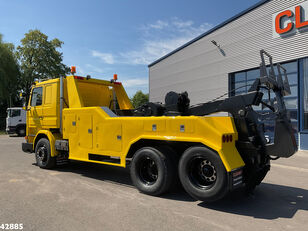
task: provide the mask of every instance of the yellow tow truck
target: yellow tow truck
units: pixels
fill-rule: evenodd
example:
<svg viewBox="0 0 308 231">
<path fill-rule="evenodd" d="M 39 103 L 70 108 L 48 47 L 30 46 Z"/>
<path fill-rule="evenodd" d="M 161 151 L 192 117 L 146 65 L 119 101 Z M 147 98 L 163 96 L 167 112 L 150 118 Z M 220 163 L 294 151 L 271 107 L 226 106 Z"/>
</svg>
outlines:
<svg viewBox="0 0 308 231">
<path fill-rule="evenodd" d="M 129 163 L 131 177 L 134 184 L 141 192 L 152 195 L 161 195 L 174 186 L 179 179 L 186 191 L 194 198 L 209 202 L 220 199 L 233 189 L 246 185 L 247 190 L 251 190 L 262 181 L 270 167 L 270 160 L 293 155 L 297 149 L 292 128 L 284 105 L 283 96 L 289 93 L 287 77 L 282 81 L 282 75 L 274 76 L 274 72 L 267 73 L 264 59 L 265 51 L 260 51 L 263 62 L 261 69 L 261 76 L 257 79 L 249 92 L 245 94 L 193 106 L 189 105 L 188 93 L 169 92 L 166 96 L 165 103 L 148 103 L 138 108 L 133 108 L 121 82 L 117 81 L 117 75 L 110 81 L 94 79 L 75 75 L 75 69 L 72 67 L 72 75 L 64 78 L 53 79 L 37 83 L 32 87 L 31 94 L 27 108 L 27 117 L 26 142 L 22 144 L 23 151 L 34 153 L 38 167 L 49 169 L 66 160 L 73 160 L 125 167 Z M 258 113 L 252 107 L 260 104 L 267 106 L 276 117 L 275 143 L 270 143 L 265 139 L 262 123 L 257 117 Z M 275 100 L 279 102 L 274 106 L 262 101 L 262 87 L 275 93 Z M 211 116 L 217 112 L 228 112 L 231 116 Z M 274 68 L 270 55 L 270 66 Z M 278 66 L 279 71 L 284 67 Z"/>
</svg>

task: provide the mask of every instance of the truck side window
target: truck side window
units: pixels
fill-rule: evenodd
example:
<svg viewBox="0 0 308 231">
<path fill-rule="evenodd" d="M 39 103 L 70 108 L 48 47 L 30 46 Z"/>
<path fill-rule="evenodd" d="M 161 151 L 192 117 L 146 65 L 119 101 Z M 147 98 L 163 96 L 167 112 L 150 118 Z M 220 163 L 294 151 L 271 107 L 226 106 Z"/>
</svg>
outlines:
<svg viewBox="0 0 308 231">
<path fill-rule="evenodd" d="M 39 88 L 34 88 L 32 92 L 31 102 L 31 106 L 38 106 L 42 105 L 42 87 L 37 87 Z"/>
<path fill-rule="evenodd" d="M 11 117 L 15 117 L 20 116 L 21 113 L 20 112 L 22 111 L 18 110 L 12 110 Z"/>
</svg>

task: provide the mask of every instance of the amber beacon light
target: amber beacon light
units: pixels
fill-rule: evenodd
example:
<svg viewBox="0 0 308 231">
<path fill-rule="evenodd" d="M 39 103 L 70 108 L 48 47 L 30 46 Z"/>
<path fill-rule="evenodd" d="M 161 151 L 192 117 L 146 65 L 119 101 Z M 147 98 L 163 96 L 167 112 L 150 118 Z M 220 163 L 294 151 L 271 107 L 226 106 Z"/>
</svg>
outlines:
<svg viewBox="0 0 308 231">
<path fill-rule="evenodd" d="M 71 66 L 71 73 L 74 75 L 76 72 L 76 66 Z"/>
</svg>

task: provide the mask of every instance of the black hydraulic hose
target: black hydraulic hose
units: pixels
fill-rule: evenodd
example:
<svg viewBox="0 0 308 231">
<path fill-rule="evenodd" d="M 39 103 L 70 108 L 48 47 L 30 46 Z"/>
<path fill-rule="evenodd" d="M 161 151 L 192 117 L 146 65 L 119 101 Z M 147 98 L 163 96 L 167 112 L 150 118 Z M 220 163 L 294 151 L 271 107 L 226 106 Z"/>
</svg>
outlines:
<svg viewBox="0 0 308 231">
<path fill-rule="evenodd" d="M 275 112 L 275 108 L 268 104 L 263 101 L 261 101 L 261 104 L 267 107 L 272 111 Z"/>
</svg>

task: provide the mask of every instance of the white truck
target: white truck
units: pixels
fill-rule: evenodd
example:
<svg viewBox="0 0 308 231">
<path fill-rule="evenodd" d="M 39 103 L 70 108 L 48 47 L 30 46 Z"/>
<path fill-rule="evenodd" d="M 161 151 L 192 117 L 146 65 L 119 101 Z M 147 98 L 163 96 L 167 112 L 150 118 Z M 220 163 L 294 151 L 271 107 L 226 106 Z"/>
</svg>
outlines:
<svg viewBox="0 0 308 231">
<path fill-rule="evenodd" d="M 19 136 L 25 136 L 26 132 L 26 112 L 23 108 L 19 107 L 16 107 L 12 108 L 8 108 L 7 110 L 6 127 L 6 131 L 8 134 L 12 134 L 16 133 Z"/>
</svg>

